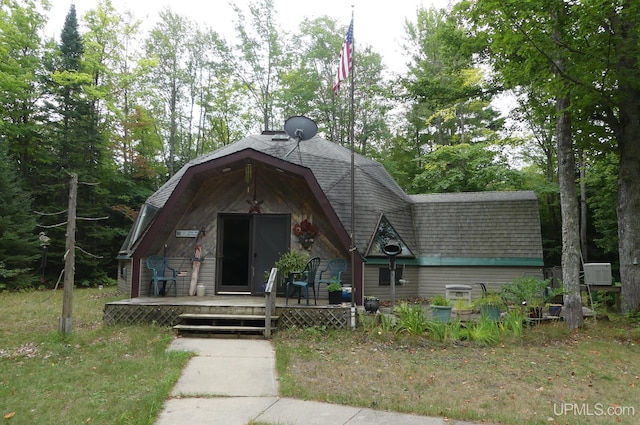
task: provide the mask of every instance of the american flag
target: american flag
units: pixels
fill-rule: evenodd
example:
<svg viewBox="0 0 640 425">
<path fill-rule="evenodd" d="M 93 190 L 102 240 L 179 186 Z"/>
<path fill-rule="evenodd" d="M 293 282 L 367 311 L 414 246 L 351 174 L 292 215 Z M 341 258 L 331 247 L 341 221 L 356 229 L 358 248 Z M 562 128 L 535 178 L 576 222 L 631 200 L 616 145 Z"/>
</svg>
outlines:
<svg viewBox="0 0 640 425">
<path fill-rule="evenodd" d="M 341 49 L 339 64 L 333 88 L 335 94 L 337 95 L 342 81 L 346 79 L 353 66 L 353 16 Z"/>
</svg>

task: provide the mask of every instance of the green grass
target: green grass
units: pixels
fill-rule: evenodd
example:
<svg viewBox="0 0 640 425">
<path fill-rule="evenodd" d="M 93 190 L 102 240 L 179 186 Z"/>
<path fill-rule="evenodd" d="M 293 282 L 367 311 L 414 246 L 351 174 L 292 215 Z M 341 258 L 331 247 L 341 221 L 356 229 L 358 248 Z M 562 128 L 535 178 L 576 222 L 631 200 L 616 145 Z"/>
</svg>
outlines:
<svg viewBox="0 0 640 425">
<path fill-rule="evenodd" d="M 118 299 L 113 289 L 76 289 L 74 295 L 73 329 L 71 335 L 63 336 L 58 333 L 58 321 L 62 311 L 62 292 L 0 293 L 0 420 L 12 424 L 152 424 L 190 356 L 186 353 L 164 351 L 173 337 L 172 329 L 153 326 L 124 326 L 104 327 L 101 322 L 105 302 Z"/>
<path fill-rule="evenodd" d="M 399 330 L 396 322 L 375 319 L 354 331 L 334 331 L 318 328 L 278 332 L 274 338 L 281 396 L 463 420 L 479 420 L 510 425 L 575 424 L 637 424 L 640 417 L 640 329 L 639 325 L 612 316 L 612 321 L 599 320 L 597 324 L 589 323 L 578 332 L 569 332 L 562 323 L 542 325 L 501 336 L 497 343 L 487 342 L 480 328 L 476 337 L 455 341 L 446 337 L 443 342 Z M 65 338 L 57 332 L 62 307 L 62 292 L 0 293 L 0 424 L 152 424 L 191 354 L 165 351 L 173 336 L 171 329 L 154 326 L 102 326 L 103 304 L 119 298 L 113 290 L 81 289 L 74 292 L 73 332 Z M 607 416 L 597 413 L 610 407 L 633 408 L 636 415 Z M 557 414 L 568 406 L 577 409 L 589 408 L 591 415 Z"/>
<path fill-rule="evenodd" d="M 381 325 L 377 327 L 370 322 L 355 331 L 292 330 L 279 332 L 275 338 L 281 396 L 432 416 L 442 416 L 456 419 L 518 425 L 567 424 L 638 424 L 640 419 L 640 347 L 638 339 L 638 326 L 622 320 L 608 322 L 599 320 L 597 326 L 590 323 L 578 332 L 569 332 L 563 323 L 552 323 L 522 330 L 522 335 L 503 336 L 497 343 L 489 344 L 485 341 L 456 341 L 438 342 L 433 339 L 404 332 L 390 332 Z M 617 416 L 605 414 L 608 407 L 633 409 Z"/>
</svg>

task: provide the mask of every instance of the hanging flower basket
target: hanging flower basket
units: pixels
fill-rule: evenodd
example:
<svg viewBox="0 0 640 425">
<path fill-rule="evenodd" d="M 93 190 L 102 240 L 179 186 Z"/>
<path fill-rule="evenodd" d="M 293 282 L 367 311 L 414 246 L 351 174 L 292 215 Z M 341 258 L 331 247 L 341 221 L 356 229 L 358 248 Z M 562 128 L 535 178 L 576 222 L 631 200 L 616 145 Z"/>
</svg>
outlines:
<svg viewBox="0 0 640 425">
<path fill-rule="evenodd" d="M 306 219 L 303 219 L 300 223 L 294 224 L 292 230 L 294 234 L 298 239 L 299 242 L 304 249 L 309 249 L 314 242 L 314 238 L 318 233 L 318 229 L 315 225 L 311 223 Z"/>
</svg>

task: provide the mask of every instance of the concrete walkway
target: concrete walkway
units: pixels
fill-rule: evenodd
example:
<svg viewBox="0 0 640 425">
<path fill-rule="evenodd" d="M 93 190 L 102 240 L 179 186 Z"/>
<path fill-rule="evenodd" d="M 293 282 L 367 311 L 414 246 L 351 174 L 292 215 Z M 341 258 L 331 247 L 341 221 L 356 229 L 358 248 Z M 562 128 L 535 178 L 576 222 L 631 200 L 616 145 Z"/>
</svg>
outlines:
<svg viewBox="0 0 640 425">
<path fill-rule="evenodd" d="M 275 353 L 270 341 L 254 339 L 220 339 L 178 338 L 173 341 L 168 350 L 190 351 L 197 354 L 187 364 L 173 390 L 170 399 L 166 401 L 156 425 L 181 425 L 185 424 L 212 425 L 246 425 L 252 420 L 277 425 L 354 425 L 358 424 L 381 425 L 472 425 L 471 423 L 413 415 L 392 413 L 370 409 L 283 398 L 278 397 L 278 384 L 275 368 Z"/>
</svg>

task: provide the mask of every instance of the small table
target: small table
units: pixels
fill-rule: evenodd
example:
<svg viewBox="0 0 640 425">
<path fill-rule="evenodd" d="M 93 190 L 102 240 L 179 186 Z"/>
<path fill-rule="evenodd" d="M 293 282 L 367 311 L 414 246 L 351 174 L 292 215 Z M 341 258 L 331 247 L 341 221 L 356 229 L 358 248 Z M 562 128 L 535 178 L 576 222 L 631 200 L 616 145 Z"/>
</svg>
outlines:
<svg viewBox="0 0 640 425">
<path fill-rule="evenodd" d="M 611 292 L 616 294 L 615 299 L 616 297 L 616 308 L 619 313 L 621 310 L 621 286 L 605 285 L 587 285 L 581 284 L 580 287 L 581 291 L 585 290 L 593 292 Z"/>
</svg>

